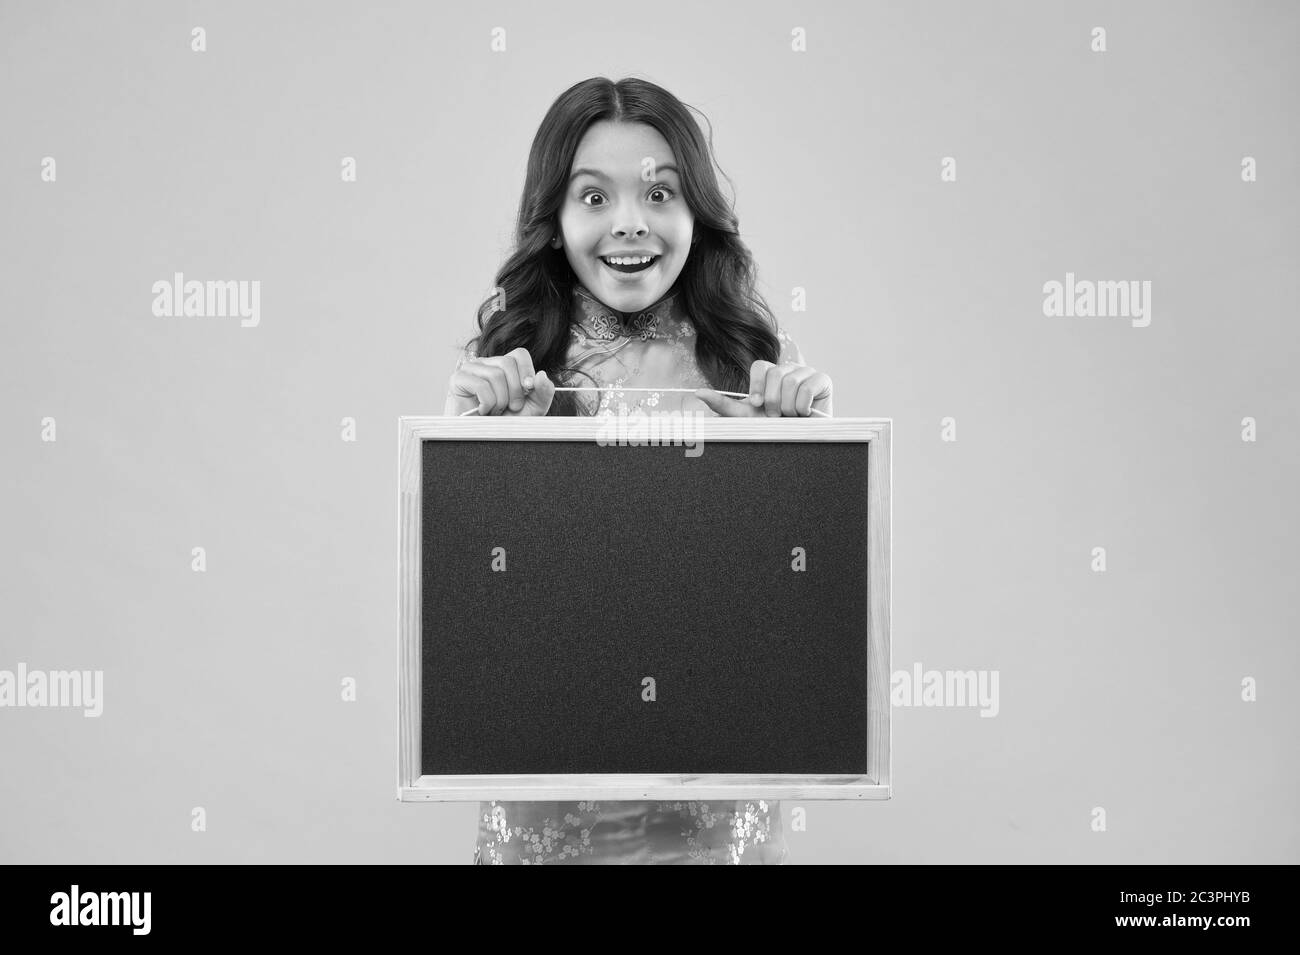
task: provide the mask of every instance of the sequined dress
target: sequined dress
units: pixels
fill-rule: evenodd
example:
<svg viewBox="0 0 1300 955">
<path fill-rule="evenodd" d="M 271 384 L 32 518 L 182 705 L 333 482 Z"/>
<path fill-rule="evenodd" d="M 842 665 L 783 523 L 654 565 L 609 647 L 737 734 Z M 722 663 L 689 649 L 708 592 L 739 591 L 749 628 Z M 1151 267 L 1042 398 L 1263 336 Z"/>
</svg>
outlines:
<svg viewBox="0 0 1300 955">
<path fill-rule="evenodd" d="M 473 862 L 480 864 L 784 864 L 787 854 L 779 802 L 757 800 L 675 801 L 481 802 Z M 583 373 L 556 382 L 616 390 L 575 393 L 585 414 L 609 415 L 679 411 L 711 414 L 706 405 L 689 392 L 619 391 L 623 387 L 713 388 L 694 361 L 695 329 L 673 293 L 626 320 L 580 285 L 575 286 L 567 365 Z M 782 361 L 804 364 L 801 353 L 785 331 L 777 329 Z M 465 348 L 456 362 L 456 369 L 475 355 L 472 348 Z"/>
</svg>

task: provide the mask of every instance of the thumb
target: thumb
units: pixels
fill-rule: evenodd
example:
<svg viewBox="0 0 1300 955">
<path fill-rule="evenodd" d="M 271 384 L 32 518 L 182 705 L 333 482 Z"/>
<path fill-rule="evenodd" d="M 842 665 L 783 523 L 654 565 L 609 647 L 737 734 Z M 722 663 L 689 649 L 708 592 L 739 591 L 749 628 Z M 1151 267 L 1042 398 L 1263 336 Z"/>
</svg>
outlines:
<svg viewBox="0 0 1300 955">
<path fill-rule="evenodd" d="M 696 389 L 695 394 L 709 409 L 722 416 L 731 417 L 755 417 L 756 411 L 747 400 L 738 400 L 723 395 L 712 389 Z"/>
<path fill-rule="evenodd" d="M 555 384 L 549 377 L 545 371 L 541 370 L 536 372 L 530 379 L 526 379 L 523 383 L 529 390 L 525 408 L 535 414 L 545 414 L 549 409 L 555 394 Z"/>
</svg>

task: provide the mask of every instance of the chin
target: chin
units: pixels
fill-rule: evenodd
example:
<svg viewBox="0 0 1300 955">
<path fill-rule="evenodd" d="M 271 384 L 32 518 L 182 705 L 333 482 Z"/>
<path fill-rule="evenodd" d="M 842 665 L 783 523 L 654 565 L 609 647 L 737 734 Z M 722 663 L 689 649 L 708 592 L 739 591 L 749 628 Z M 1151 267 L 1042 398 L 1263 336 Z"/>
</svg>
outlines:
<svg viewBox="0 0 1300 955">
<path fill-rule="evenodd" d="M 649 307 L 665 296 L 673 283 L 666 280 L 658 263 L 639 275 L 638 279 L 623 279 L 602 264 L 597 266 L 595 272 L 587 278 L 588 288 L 612 308 L 625 312 L 634 312 Z"/>
<path fill-rule="evenodd" d="M 652 290 L 648 291 L 620 289 L 615 288 L 602 291 L 602 298 L 606 300 L 606 304 L 623 312 L 635 312 L 649 307 L 663 297 L 664 291 Z"/>
</svg>

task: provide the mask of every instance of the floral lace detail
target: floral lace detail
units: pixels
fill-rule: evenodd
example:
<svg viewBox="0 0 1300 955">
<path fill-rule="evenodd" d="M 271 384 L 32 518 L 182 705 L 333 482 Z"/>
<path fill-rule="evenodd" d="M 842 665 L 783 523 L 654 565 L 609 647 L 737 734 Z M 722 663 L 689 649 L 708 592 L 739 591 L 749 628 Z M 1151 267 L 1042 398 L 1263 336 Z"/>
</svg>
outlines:
<svg viewBox="0 0 1300 955">
<path fill-rule="evenodd" d="M 648 308 L 631 318 L 625 325 L 619 315 L 606 306 L 581 286 L 575 286 L 573 293 L 575 304 L 574 325 L 589 338 L 600 341 L 614 341 L 620 338 L 636 339 L 643 342 L 658 338 L 670 338 L 674 330 L 668 327 L 669 323 L 660 319 L 674 315 L 676 293 L 670 293 Z"/>
<path fill-rule="evenodd" d="M 593 861 L 712 864 L 785 863 L 785 851 L 779 805 L 761 801 L 707 803 L 703 802 L 611 803 L 604 810 L 599 802 L 489 804 L 482 814 L 474 860 L 476 864 L 568 864 L 586 859 Z M 646 829 L 648 819 L 655 822 L 653 830 Z"/>
<path fill-rule="evenodd" d="M 510 826 L 504 808 L 493 800 L 490 813 L 483 814 L 482 820 L 492 835 L 487 842 L 476 849 L 476 861 L 481 859 L 482 848 L 486 848 L 490 864 L 498 865 L 505 864 L 505 856 L 501 847 L 517 840 L 519 851 L 519 863 L 525 865 L 567 860 L 585 854 L 592 855 L 591 827 L 582 827 L 583 818 L 572 813 L 565 813 L 563 825 L 559 825 L 550 817 L 544 818 L 542 827 Z M 580 812 L 591 812 L 599 815 L 600 809 L 598 802 L 580 802 L 576 805 Z"/>
<path fill-rule="evenodd" d="M 589 316 L 585 321 L 593 338 L 605 341 L 611 341 L 621 337 L 635 337 L 644 342 L 659 337 L 659 316 L 653 312 L 647 311 L 639 314 L 631 320 L 630 327 L 625 329 L 616 316 L 606 312 L 598 312 Z"/>
<path fill-rule="evenodd" d="M 456 360 L 453 370 L 453 374 L 458 371 L 469 361 L 477 357 L 475 343 L 471 342 L 463 347 Z"/>
<path fill-rule="evenodd" d="M 608 414 L 612 413 L 610 408 L 612 401 L 616 400 L 623 404 L 625 399 L 625 393 L 620 390 L 608 390 L 599 393 L 600 397 L 597 414 Z M 620 378 L 608 384 L 611 389 L 616 389 L 625 382 L 625 378 Z"/>
<path fill-rule="evenodd" d="M 647 341 L 657 336 L 659 324 L 659 319 L 657 315 L 651 312 L 643 312 L 633 320 L 632 326 L 641 341 Z"/>
<path fill-rule="evenodd" d="M 603 340 L 613 340 L 620 336 L 621 326 L 617 319 L 611 315 L 602 313 L 591 316 L 588 321 L 593 337 Z"/>
<path fill-rule="evenodd" d="M 694 821 L 694 830 L 683 830 L 682 834 L 689 849 L 688 853 L 691 859 L 701 864 L 717 864 L 720 860 L 706 847 L 702 846 L 697 837 L 704 829 L 712 829 L 720 823 L 730 824 L 730 837 L 726 842 L 726 864 L 739 865 L 748 845 L 766 843 L 770 836 L 770 821 L 768 804 L 761 800 L 757 803 L 745 802 L 743 811 L 721 812 L 710 812 L 708 803 L 689 803 L 690 815 Z M 682 803 L 677 803 L 676 808 L 680 810 Z"/>
<path fill-rule="evenodd" d="M 782 328 L 777 328 L 777 335 L 781 350 L 779 358 L 779 363 L 805 364 L 799 348 L 787 332 Z"/>
</svg>

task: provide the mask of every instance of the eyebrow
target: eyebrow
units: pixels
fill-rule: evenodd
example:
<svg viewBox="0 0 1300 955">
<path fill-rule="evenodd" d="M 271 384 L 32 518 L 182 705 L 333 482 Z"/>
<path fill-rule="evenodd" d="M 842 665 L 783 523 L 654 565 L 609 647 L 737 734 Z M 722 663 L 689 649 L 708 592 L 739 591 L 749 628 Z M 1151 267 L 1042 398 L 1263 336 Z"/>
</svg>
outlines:
<svg viewBox="0 0 1300 955">
<path fill-rule="evenodd" d="M 581 175 L 588 175 L 608 182 L 612 180 L 606 175 L 598 170 L 587 168 L 574 169 L 569 181 L 571 183 Z M 655 172 L 660 173 L 670 171 L 681 176 L 677 167 L 671 164 L 665 164 L 655 167 Z"/>
</svg>

